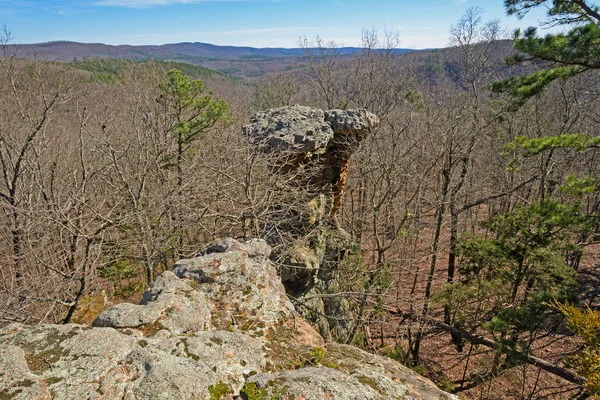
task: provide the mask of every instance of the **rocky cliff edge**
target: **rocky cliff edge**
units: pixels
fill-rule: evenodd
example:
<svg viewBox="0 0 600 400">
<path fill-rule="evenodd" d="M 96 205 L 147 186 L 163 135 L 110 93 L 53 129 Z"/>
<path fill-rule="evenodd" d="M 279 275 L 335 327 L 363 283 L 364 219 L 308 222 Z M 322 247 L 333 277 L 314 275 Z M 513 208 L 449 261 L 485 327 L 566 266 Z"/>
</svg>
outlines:
<svg viewBox="0 0 600 400">
<path fill-rule="evenodd" d="M 228 238 L 197 257 L 179 261 L 172 270 L 164 272 L 144 294 L 140 304 L 119 304 L 106 310 L 89 327 L 75 324 L 31 326 L 12 324 L 0 330 L 0 399 L 270 399 L 341 399 L 458 399 L 436 388 L 433 383 L 393 360 L 370 354 L 355 347 L 333 343 L 325 344 L 320 335 L 298 315 L 286 295 L 275 268 L 269 260 L 270 248 L 263 240 L 252 240 L 242 243 Z"/>
</svg>

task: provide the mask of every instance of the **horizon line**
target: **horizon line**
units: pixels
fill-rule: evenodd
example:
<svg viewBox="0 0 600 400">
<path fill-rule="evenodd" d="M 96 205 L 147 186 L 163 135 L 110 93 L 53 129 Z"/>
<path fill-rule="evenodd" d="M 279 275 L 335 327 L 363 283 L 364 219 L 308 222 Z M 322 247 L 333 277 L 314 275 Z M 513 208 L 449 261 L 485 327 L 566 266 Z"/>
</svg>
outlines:
<svg viewBox="0 0 600 400">
<path fill-rule="evenodd" d="M 100 42 L 82 42 L 64 39 L 66 40 L 54 40 L 43 42 L 19 43 L 10 43 L 6 46 L 29 46 L 67 43 L 87 45 L 100 45 L 112 47 L 126 46 L 133 47 L 156 47 L 183 44 L 195 44 L 208 45 L 218 47 L 247 48 L 256 49 L 272 49 L 295 50 L 302 49 L 302 47 L 283 47 L 279 46 L 273 47 L 258 47 L 247 45 L 231 45 L 215 44 L 207 42 L 192 42 L 188 41 L 178 42 L 173 42 L 158 44 L 131 44 L 125 43 L 115 44 L 111 44 Z M 391 50 L 419 51 L 422 50 L 433 50 L 447 48 L 453 46 L 448 46 L 444 47 L 431 47 L 421 48 L 397 47 Z M 365 47 L 355 46 L 347 46 L 343 45 L 335 48 L 340 49 L 365 49 Z M 309 49 L 317 49 L 317 47 L 309 47 Z M 385 50 L 385 48 L 379 48 L 376 50 Z M 323 47 L 327 49 L 332 49 L 329 47 Z"/>
</svg>

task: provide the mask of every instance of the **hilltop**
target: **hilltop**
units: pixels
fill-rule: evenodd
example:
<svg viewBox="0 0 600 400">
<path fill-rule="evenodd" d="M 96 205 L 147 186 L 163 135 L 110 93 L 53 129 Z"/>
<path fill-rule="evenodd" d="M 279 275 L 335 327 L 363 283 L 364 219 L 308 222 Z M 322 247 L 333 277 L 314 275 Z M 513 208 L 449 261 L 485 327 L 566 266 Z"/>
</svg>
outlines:
<svg viewBox="0 0 600 400">
<path fill-rule="evenodd" d="M 277 71 L 296 67 L 304 55 L 304 50 L 300 48 L 262 48 L 227 46 L 220 46 L 206 43 L 194 42 L 188 42 L 159 45 L 110 45 L 99 43 L 83 43 L 68 41 L 54 41 L 45 43 L 12 45 L 8 47 L 9 53 L 16 54 L 20 57 L 66 62 L 78 61 L 88 58 L 112 58 L 142 61 L 149 60 L 177 61 L 204 66 L 240 78 L 254 78 Z M 343 47 L 339 49 L 339 55 L 350 55 L 358 53 L 362 50 L 357 47 Z M 404 48 L 394 49 L 395 54 L 402 54 L 412 50 Z"/>
</svg>

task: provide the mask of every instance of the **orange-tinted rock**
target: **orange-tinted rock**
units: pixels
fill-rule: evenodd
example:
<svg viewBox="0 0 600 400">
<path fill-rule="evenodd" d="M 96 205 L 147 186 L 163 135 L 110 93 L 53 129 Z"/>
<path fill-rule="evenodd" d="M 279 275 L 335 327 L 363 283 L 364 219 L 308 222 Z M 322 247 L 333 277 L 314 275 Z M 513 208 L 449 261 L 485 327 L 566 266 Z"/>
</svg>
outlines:
<svg viewBox="0 0 600 400">
<path fill-rule="evenodd" d="M 359 143 L 375 130 L 380 123 L 377 116 L 363 109 L 349 110 L 324 110 L 296 105 L 266 110 L 255 114 L 249 124 L 243 126 L 243 132 L 254 145 L 264 153 L 282 155 L 275 161 L 283 174 L 300 168 L 302 164 L 315 160 L 320 168 L 315 168 L 321 175 L 306 177 L 306 183 L 318 188 L 325 188 L 334 200 L 329 215 L 333 217 L 341 207 L 350 157 L 358 149 Z"/>
</svg>

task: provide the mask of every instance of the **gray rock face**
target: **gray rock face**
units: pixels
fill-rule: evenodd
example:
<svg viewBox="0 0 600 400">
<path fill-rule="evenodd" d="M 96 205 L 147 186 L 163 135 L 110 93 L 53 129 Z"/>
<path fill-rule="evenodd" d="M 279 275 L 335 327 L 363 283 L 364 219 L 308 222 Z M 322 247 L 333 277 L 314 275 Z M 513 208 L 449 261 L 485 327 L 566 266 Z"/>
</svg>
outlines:
<svg viewBox="0 0 600 400">
<path fill-rule="evenodd" d="M 282 278 L 288 293 L 302 305 L 299 310 L 320 332 L 328 342 L 335 337 L 347 337 L 353 322 L 349 304 L 345 299 L 338 296 L 328 296 L 336 292 L 336 282 L 330 282 L 335 270 L 352 245 L 348 234 L 339 228 L 336 217 L 342 206 L 350 159 L 362 141 L 375 131 L 380 122 L 377 116 L 363 109 L 349 110 L 323 110 L 297 105 L 266 110 L 255 114 L 248 125 L 243 126 L 243 133 L 260 152 L 275 155 L 271 162 L 274 171 L 285 176 L 293 173 L 293 180 L 310 194 L 306 202 L 306 214 L 291 215 L 287 212 L 272 212 L 269 224 L 276 225 L 287 234 L 287 240 L 294 244 L 282 243 L 279 235 L 269 238 L 270 243 L 281 249 L 274 257 L 283 261 Z M 273 204 L 273 210 L 288 210 L 289 204 Z"/>
<path fill-rule="evenodd" d="M 110 308 L 104 312 L 93 322 L 93 326 L 120 328 L 136 328 L 155 324 L 158 327 L 169 330 L 173 334 L 179 334 L 209 329 L 211 328 L 211 308 L 204 293 L 195 290 L 170 271 L 166 271 L 157 279 L 152 287 L 145 292 L 142 302 L 138 305 L 126 303 L 119 304 Z"/>
<path fill-rule="evenodd" d="M 278 152 L 289 151 L 318 154 L 325 152 L 328 142 L 332 140 L 335 135 L 344 135 L 365 136 L 379 125 L 379 120 L 377 116 L 363 109 L 349 110 L 324 110 L 298 105 L 270 109 L 256 113 L 252 118 L 249 124 L 243 126 L 243 132 L 253 143 L 261 145 L 261 149 Z"/>
<path fill-rule="evenodd" d="M 334 110 L 324 111 L 319 109 L 298 105 L 294 105 L 258 112 L 252 118 L 249 124 L 243 126 L 242 131 L 252 144 L 258 145 L 261 151 L 269 153 L 290 153 L 300 157 L 295 157 L 292 162 L 300 162 L 311 158 L 316 155 L 342 153 L 349 156 L 356 148 L 359 142 L 378 127 L 379 121 L 377 116 L 363 109 L 351 110 Z M 346 140 L 351 137 L 357 139 L 351 143 Z"/>
<path fill-rule="evenodd" d="M 297 105 L 296 106 L 277 108 L 257 113 L 252 117 L 250 124 L 243 126 L 243 132 L 253 144 L 257 144 L 263 152 L 291 152 L 297 154 L 323 154 L 326 150 L 328 143 L 334 138 L 334 132 L 329 123 L 326 122 L 323 110 Z"/>
<path fill-rule="evenodd" d="M 26 358 L 26 354 L 24 350 L 17 346 L 5 345 L 0 345 L 0 385 L 0 395 L 11 396 L 18 396 L 23 399 L 51 399 L 51 394 L 45 381 L 38 375 L 30 371 Z"/>
<path fill-rule="evenodd" d="M 355 377 L 327 367 L 309 367 L 296 370 L 288 370 L 272 374 L 261 374 L 255 377 L 251 378 L 251 382 L 255 382 L 258 387 L 265 388 L 267 398 L 275 397 L 283 392 L 287 395 L 296 398 L 300 396 L 313 399 L 336 398 L 343 398 L 349 400 L 369 400 L 391 398 L 402 398 L 406 390 L 401 386 L 394 392 L 379 392 L 374 388 L 368 385 L 364 385 Z M 389 395 L 391 397 L 383 397 Z"/>
<path fill-rule="evenodd" d="M 355 399 L 411 398 L 430 399 L 455 398 L 440 391 L 424 378 L 414 378 L 415 373 L 391 360 L 364 352 L 353 347 L 333 344 L 325 346 L 323 339 L 298 315 L 287 299 L 274 267 L 268 259 L 270 248 L 262 241 L 255 240 L 244 243 L 228 240 L 209 248 L 205 255 L 178 262 L 173 271 L 164 272 L 147 291 L 139 305 L 123 304 L 112 307 L 98 317 L 92 327 L 72 324 L 35 326 L 12 324 L 0 330 L 0 399 L 230 399 L 243 393 L 257 395 L 252 399 L 267 399 L 287 394 L 314 400 L 324 398 Z"/>
<path fill-rule="evenodd" d="M 363 109 L 359 109 L 357 110 L 333 110 L 325 111 L 325 119 L 330 125 L 333 131 L 337 135 L 354 136 L 362 140 L 366 135 L 374 130 L 378 126 L 380 122 L 377 116 Z"/>
<path fill-rule="evenodd" d="M 264 330 L 267 326 L 271 326 L 292 317 L 296 311 L 286 295 L 284 288 L 273 265 L 268 260 L 271 250 L 264 240 L 251 240 L 243 244 L 231 239 L 227 242 L 209 248 L 205 256 L 189 259 L 180 260 L 173 267 L 173 271 L 178 277 L 193 280 L 212 305 L 213 320 L 222 321 L 216 325 L 225 330 L 230 324 L 237 325 L 243 325 L 248 322 L 246 317 L 250 315 L 253 320 L 259 320 L 264 327 L 251 326 L 250 329 Z"/>
</svg>

